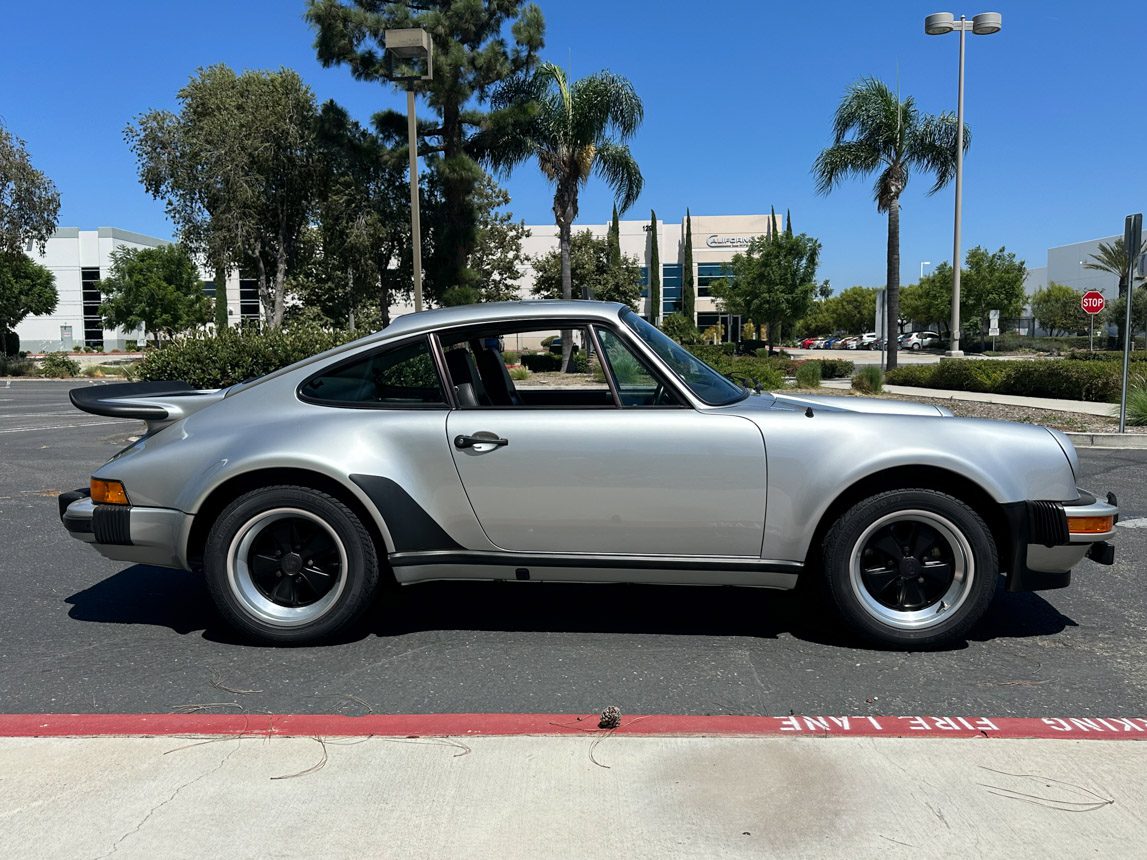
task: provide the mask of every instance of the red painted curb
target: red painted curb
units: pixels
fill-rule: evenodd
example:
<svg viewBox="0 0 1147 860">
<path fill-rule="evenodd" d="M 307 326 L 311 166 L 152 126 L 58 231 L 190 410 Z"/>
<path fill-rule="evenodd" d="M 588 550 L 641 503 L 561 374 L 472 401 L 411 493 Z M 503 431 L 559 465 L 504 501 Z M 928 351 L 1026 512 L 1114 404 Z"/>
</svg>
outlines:
<svg viewBox="0 0 1147 860">
<path fill-rule="evenodd" d="M 311 715 L 217 714 L 0 714 L 0 737 L 75 737 L 197 735 L 352 736 L 487 736 L 599 734 L 596 715 L 490 713 L 486 714 Z M 918 716 L 784 717 L 716 715 L 641 715 L 624 717 L 616 733 L 652 736 L 742 736 L 755 737 L 812 736 L 1048 739 L 1147 740 L 1147 718 L 1007 718 Z"/>
</svg>

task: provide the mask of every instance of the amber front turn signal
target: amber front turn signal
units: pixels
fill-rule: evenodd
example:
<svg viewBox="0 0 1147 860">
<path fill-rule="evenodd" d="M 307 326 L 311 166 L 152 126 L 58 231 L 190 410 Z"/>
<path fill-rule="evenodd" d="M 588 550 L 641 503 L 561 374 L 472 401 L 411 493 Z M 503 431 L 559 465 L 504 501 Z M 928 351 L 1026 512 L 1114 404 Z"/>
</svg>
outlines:
<svg viewBox="0 0 1147 860">
<path fill-rule="evenodd" d="M 100 504 L 121 505 L 130 505 L 124 485 L 119 481 L 92 478 L 90 482 L 90 494 L 93 502 Z"/>
<path fill-rule="evenodd" d="M 1074 534 L 1103 534 L 1109 532 L 1113 529 L 1113 516 L 1085 516 L 1081 517 L 1068 517 L 1069 533 Z"/>
</svg>

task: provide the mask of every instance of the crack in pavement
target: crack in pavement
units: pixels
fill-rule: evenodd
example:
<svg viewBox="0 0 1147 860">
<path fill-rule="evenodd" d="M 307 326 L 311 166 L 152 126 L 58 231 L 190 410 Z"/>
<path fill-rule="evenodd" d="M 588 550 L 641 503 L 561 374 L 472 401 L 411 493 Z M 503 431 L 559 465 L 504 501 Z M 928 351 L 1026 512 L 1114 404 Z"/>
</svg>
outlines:
<svg viewBox="0 0 1147 860">
<path fill-rule="evenodd" d="M 220 770 L 240 747 L 243 737 L 236 737 L 236 746 L 225 755 L 215 766 L 196 777 L 180 785 L 164 800 L 152 807 L 135 827 L 115 840 L 110 850 L 95 859 L 102 860 L 117 853 L 121 843 L 131 836 L 139 832 L 151 817 L 159 810 L 172 802 L 185 789 L 195 784 Z"/>
</svg>

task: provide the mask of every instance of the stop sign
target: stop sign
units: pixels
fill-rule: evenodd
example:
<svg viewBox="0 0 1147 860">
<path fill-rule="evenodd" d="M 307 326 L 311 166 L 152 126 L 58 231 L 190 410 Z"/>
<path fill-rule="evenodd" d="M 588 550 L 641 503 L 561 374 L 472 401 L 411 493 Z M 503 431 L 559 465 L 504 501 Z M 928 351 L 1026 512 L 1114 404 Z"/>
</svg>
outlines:
<svg viewBox="0 0 1147 860">
<path fill-rule="evenodd" d="M 1089 290 L 1081 297 L 1081 308 L 1087 313 L 1091 315 L 1096 315 L 1104 310 L 1106 302 L 1103 294 L 1095 290 Z"/>
</svg>

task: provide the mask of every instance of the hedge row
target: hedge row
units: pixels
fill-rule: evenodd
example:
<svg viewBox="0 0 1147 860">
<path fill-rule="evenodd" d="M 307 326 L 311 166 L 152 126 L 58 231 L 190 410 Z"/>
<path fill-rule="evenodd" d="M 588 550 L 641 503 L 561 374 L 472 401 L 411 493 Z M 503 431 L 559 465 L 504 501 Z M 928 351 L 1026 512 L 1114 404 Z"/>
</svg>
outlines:
<svg viewBox="0 0 1147 860">
<path fill-rule="evenodd" d="M 955 359 L 932 365 L 912 365 L 899 367 L 886 373 L 886 383 L 949 390 L 958 390 L 1101 402 L 1112 402 L 1118 399 L 1121 388 L 1121 374 L 1118 366 L 1111 362 L 1081 362 L 1045 360 L 996 361 Z"/>
<path fill-rule="evenodd" d="M 1123 358 L 1123 351 L 1101 350 L 1096 352 L 1078 351 L 1074 351 L 1069 354 L 1067 358 L 1074 361 L 1109 361 L 1122 362 Z M 1131 362 L 1147 363 L 1147 356 L 1141 351 L 1133 351 L 1130 355 Z"/>
<path fill-rule="evenodd" d="M 328 331 L 315 326 L 295 325 L 290 328 L 261 331 L 252 326 L 225 330 L 218 334 L 196 333 L 185 336 L 148 352 L 135 371 L 140 380 L 185 380 L 194 387 L 206 389 L 224 387 L 266 374 L 351 340 L 356 334 L 343 331 Z"/>
<path fill-rule="evenodd" d="M 733 344 L 712 345 L 708 344 L 690 344 L 685 346 L 690 352 L 723 373 L 735 372 L 725 369 L 744 362 L 753 362 L 752 366 L 759 369 L 766 366 L 781 377 L 795 377 L 800 366 L 811 361 L 820 365 L 822 379 L 847 378 L 853 374 L 855 367 L 853 362 L 841 359 L 793 360 L 784 355 L 768 356 L 763 349 L 758 354 L 731 355 Z"/>
</svg>

